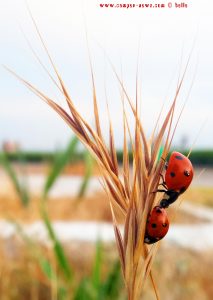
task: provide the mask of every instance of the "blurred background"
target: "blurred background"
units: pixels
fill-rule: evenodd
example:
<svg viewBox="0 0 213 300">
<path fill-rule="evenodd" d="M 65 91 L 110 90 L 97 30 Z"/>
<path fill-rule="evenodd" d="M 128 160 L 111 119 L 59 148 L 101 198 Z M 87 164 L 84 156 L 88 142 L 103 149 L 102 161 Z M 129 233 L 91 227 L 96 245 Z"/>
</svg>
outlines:
<svg viewBox="0 0 213 300">
<path fill-rule="evenodd" d="M 99 0 L 80 1 L 54 0 L 29 0 L 28 4 L 53 59 L 69 90 L 76 107 L 90 124 L 94 125 L 92 102 L 92 88 L 85 30 L 87 31 L 96 84 L 101 124 L 106 140 L 108 136 L 108 122 L 106 110 L 106 99 L 108 100 L 116 144 L 118 159 L 122 163 L 122 110 L 119 85 L 108 61 L 109 57 L 123 81 L 131 98 L 135 99 L 135 83 L 137 66 L 139 71 L 139 91 L 141 102 L 141 118 L 148 136 L 152 133 L 154 123 L 163 105 L 162 119 L 174 97 L 177 84 L 190 56 L 190 60 L 176 108 L 175 121 L 184 107 L 171 148 L 186 154 L 193 147 L 190 158 L 195 168 L 195 177 L 191 187 L 181 198 L 170 210 L 172 225 L 168 234 L 162 242 L 153 269 L 154 277 L 162 298 L 168 300 L 213 299 L 212 274 L 213 222 L 213 157 L 212 120 L 213 104 L 212 98 L 213 62 L 212 56 L 213 48 L 212 21 L 213 5 L 209 0 L 186 1 L 187 8 L 175 8 L 175 1 L 171 9 L 101 8 Z M 2 66 L 0 72 L 0 250 L 2 258 L 0 262 L 0 299 L 126 299 L 116 248 L 107 197 L 100 183 L 100 172 L 94 160 L 62 120 L 44 103 L 30 92 Z M 0 21 L 1 63 L 11 69 L 46 93 L 66 109 L 64 100 L 36 58 L 35 52 L 52 75 L 53 71 L 32 22 L 24 0 L 0 0 Z M 144 300 L 155 299 L 151 286 L 148 281 L 144 293 Z M 134 128 L 134 121 L 127 106 L 131 128 Z"/>
</svg>

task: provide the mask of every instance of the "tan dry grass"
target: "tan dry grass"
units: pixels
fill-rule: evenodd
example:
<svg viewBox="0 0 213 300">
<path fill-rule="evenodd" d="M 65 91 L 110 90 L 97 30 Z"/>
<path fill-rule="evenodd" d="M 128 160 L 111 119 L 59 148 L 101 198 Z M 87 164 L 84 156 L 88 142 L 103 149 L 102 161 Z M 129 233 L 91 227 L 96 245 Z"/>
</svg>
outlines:
<svg viewBox="0 0 213 300">
<path fill-rule="evenodd" d="M 186 249 L 178 248 L 164 244 L 160 249 L 154 263 L 154 274 L 157 280 L 162 299 L 167 300 L 202 300 L 213 299 L 213 285 L 212 287 L 213 273 L 209 271 L 213 268 L 212 253 L 207 251 L 200 253 L 190 251 Z M 39 299 L 40 300 L 46 300 L 53 299 L 51 296 L 51 284 L 43 274 L 31 250 L 27 248 L 25 244 L 19 240 L 7 240 L 7 247 L 4 243 L 0 244 L 0 254 L 2 259 L 0 261 L 0 291 L 1 299 L 10 300 L 24 299 L 29 300 Z M 90 276 L 95 254 L 95 248 L 94 244 L 72 242 L 64 248 L 75 271 L 77 282 L 84 276 Z M 104 246 L 103 276 L 109 272 L 110 267 L 117 257 L 114 247 L 111 245 Z M 153 300 L 153 294 L 150 281 L 147 281 L 144 290 L 144 299 L 149 300 Z M 47 249 L 42 249 L 43 255 L 53 263 L 53 254 Z M 12 251 L 7 252 L 9 246 Z"/>
<path fill-rule="evenodd" d="M 47 206 L 47 211 L 51 221 L 61 220 L 64 221 L 89 221 L 108 222 L 112 222 L 112 217 L 106 193 L 98 192 L 93 195 L 85 197 L 79 201 L 77 198 L 64 197 L 49 199 Z M 19 199 L 13 190 L 9 189 L 7 195 L 0 195 L 0 219 L 10 219 L 23 224 L 30 223 L 41 220 L 40 203 L 41 199 L 38 197 L 32 197 L 28 207 L 23 207 Z M 176 211 L 172 206 L 168 212 L 171 220 L 175 213 L 175 217 L 172 223 L 189 224 L 204 222 L 205 220 L 200 219 L 180 210 Z M 122 224 L 124 221 L 123 216 L 118 212 L 116 213 L 117 219 L 117 223 Z"/>
<path fill-rule="evenodd" d="M 75 106 L 69 93 L 61 77 L 58 72 L 46 47 L 35 22 L 31 14 L 31 17 L 41 42 L 45 50 L 56 75 L 58 82 L 53 79 L 52 75 L 48 73 L 50 77 L 64 97 L 70 112 L 65 111 L 63 108 L 41 91 L 27 81 L 11 71 L 18 79 L 59 114 L 95 158 L 100 168 L 103 179 L 103 186 L 108 196 L 113 219 L 115 235 L 124 279 L 129 300 L 138 300 L 147 278 L 150 274 L 157 299 L 160 299 L 151 274 L 151 268 L 158 249 L 158 243 L 151 246 L 144 245 L 144 239 L 147 217 L 152 207 L 156 204 L 159 199 L 155 199 L 157 194 L 152 192 L 157 190 L 164 164 L 163 160 L 158 161 L 158 155 L 161 144 L 165 144 L 162 156 L 165 159 L 170 148 L 175 129 L 172 131 L 172 124 L 176 102 L 179 93 L 181 88 L 188 63 L 181 79 L 177 86 L 175 97 L 161 125 L 158 118 L 150 139 L 147 138 L 143 129 L 143 125 L 139 117 L 138 108 L 138 93 L 137 89 L 138 83 L 136 78 L 136 100 L 134 105 L 127 92 L 122 82 L 111 63 L 112 68 L 121 90 L 121 100 L 123 104 L 123 139 L 123 163 L 120 177 L 114 142 L 114 137 L 110 117 L 109 115 L 109 148 L 103 137 L 99 118 L 95 82 L 92 67 L 91 70 L 93 97 L 94 115 L 96 130 L 95 131 L 81 115 Z M 130 131 L 125 107 L 126 103 L 130 106 L 135 122 L 134 132 Z M 131 141 L 131 146 L 133 154 L 133 180 L 130 179 L 130 175 L 128 149 L 127 142 L 129 138 Z M 121 233 L 118 227 L 117 210 L 123 215 L 124 227 L 124 234 Z M 39 63 L 44 67 L 39 59 Z"/>
<path fill-rule="evenodd" d="M 213 206 L 213 188 L 211 187 L 193 187 L 186 191 L 186 192 L 183 196 L 182 195 L 183 199 L 189 200 L 191 202 L 195 204 L 200 204 L 208 206 L 212 208 Z"/>
</svg>

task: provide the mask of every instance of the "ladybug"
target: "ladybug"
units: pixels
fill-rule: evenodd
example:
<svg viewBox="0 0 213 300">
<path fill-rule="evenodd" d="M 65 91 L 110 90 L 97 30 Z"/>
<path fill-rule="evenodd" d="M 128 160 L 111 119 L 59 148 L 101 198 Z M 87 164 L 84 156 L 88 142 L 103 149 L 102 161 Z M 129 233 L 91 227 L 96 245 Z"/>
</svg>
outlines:
<svg viewBox="0 0 213 300">
<path fill-rule="evenodd" d="M 178 152 L 173 152 L 170 157 L 169 161 L 166 166 L 165 180 L 161 185 L 166 189 L 164 190 L 157 190 L 165 193 L 165 198 L 161 200 L 160 205 L 161 207 L 165 208 L 177 200 L 177 199 L 189 186 L 193 178 L 194 170 L 193 172 L 193 167 L 191 162 L 187 157 L 182 154 Z"/>
<path fill-rule="evenodd" d="M 148 244 L 152 244 L 157 242 L 163 238 L 167 233 L 169 229 L 169 222 L 167 214 L 165 209 L 160 206 L 155 206 L 152 210 L 147 220 L 145 235 L 144 242 Z"/>
</svg>

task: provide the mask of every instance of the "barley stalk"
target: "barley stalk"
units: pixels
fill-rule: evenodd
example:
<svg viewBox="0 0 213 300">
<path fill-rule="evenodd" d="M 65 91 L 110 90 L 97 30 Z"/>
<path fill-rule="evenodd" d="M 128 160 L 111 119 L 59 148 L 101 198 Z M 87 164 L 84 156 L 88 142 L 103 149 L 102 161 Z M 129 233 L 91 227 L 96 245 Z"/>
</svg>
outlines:
<svg viewBox="0 0 213 300">
<path fill-rule="evenodd" d="M 48 73 L 50 77 L 62 93 L 68 105 L 69 113 L 56 103 L 56 102 L 26 80 L 7 68 L 15 76 L 34 93 L 48 104 L 52 109 L 56 111 L 78 137 L 95 158 L 101 170 L 104 182 L 104 188 L 108 195 L 111 210 L 116 241 L 123 274 L 128 296 L 128 300 L 136 300 L 140 299 L 142 290 L 146 279 L 150 276 L 155 292 L 156 298 L 159 299 L 158 293 L 151 272 L 151 268 L 158 249 L 158 243 L 151 246 L 144 245 L 144 237 L 147 217 L 151 209 L 157 202 L 156 193 L 152 193 L 159 187 L 160 175 L 163 170 L 164 164 L 163 160 L 158 161 L 158 155 L 160 147 L 164 144 L 164 148 L 162 157 L 166 159 L 174 133 L 172 129 L 172 124 L 177 97 L 180 91 L 188 64 L 178 85 L 174 99 L 158 131 L 160 115 L 155 125 L 151 139 L 147 138 L 144 131 L 143 126 L 138 114 L 138 103 L 134 106 L 121 80 L 112 65 L 113 71 L 117 79 L 121 89 L 121 100 L 123 104 L 123 162 L 119 169 L 114 140 L 113 130 L 109 116 L 109 147 L 104 139 L 102 134 L 97 101 L 95 83 L 93 72 L 91 67 L 93 95 L 94 116 L 96 128 L 95 131 L 82 116 L 75 106 L 62 79 L 55 66 L 34 21 L 33 17 L 31 16 L 39 36 L 52 65 L 58 82 L 54 80 L 52 75 Z M 131 134 L 124 103 L 125 101 L 130 107 L 135 120 L 134 132 Z M 117 219 L 118 210 L 123 215 L 124 225 L 124 232 L 120 231 Z M 133 154 L 132 171 L 132 177 L 131 174 L 129 156 L 129 150 L 127 144 L 128 137 L 131 141 L 131 150 Z M 40 64 L 42 64 L 38 57 L 36 56 Z"/>
</svg>

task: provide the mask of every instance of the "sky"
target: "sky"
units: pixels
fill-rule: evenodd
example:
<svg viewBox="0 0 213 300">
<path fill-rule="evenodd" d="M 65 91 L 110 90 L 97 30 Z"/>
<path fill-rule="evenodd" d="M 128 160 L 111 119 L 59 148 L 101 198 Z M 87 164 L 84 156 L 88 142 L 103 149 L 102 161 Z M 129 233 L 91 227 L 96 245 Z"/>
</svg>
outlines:
<svg viewBox="0 0 213 300">
<path fill-rule="evenodd" d="M 136 73 L 137 67 L 139 72 L 139 92 L 141 99 L 141 116 L 147 135 L 150 135 L 159 112 L 164 102 L 164 116 L 173 98 L 179 77 L 183 72 L 190 55 L 190 60 L 176 109 L 176 120 L 186 99 L 188 99 L 176 131 L 173 146 L 185 143 L 189 147 L 196 141 L 195 146 L 199 148 L 212 148 L 213 112 L 213 2 L 209 0 L 189 0 L 185 1 L 151 0 L 108 1 L 94 0 L 81 1 L 71 0 L 28 0 L 28 4 L 51 55 L 66 85 L 77 108 L 90 124 L 94 125 L 92 105 L 92 89 L 85 29 L 87 28 L 89 45 L 94 71 L 102 127 L 107 139 L 108 122 L 106 110 L 106 97 L 109 104 L 109 108 L 115 135 L 116 144 L 119 149 L 122 145 L 122 115 L 119 84 L 109 64 L 110 59 L 124 83 L 131 98 L 135 100 Z M 0 145 L 4 140 L 18 141 L 24 150 L 42 150 L 47 151 L 60 148 L 67 144 L 72 133 L 65 123 L 44 103 L 32 93 L 6 70 L 3 65 L 8 67 L 46 93 L 60 104 L 64 106 L 64 100 L 31 51 L 27 40 L 49 71 L 54 74 L 31 20 L 25 0 L 0 0 L 0 89 Z M 99 6 L 106 3 L 116 4 L 165 4 L 166 8 L 108 8 Z M 181 4 L 185 7 L 176 7 L 175 3 Z M 133 119 L 130 115 L 130 125 L 133 125 Z"/>
</svg>

